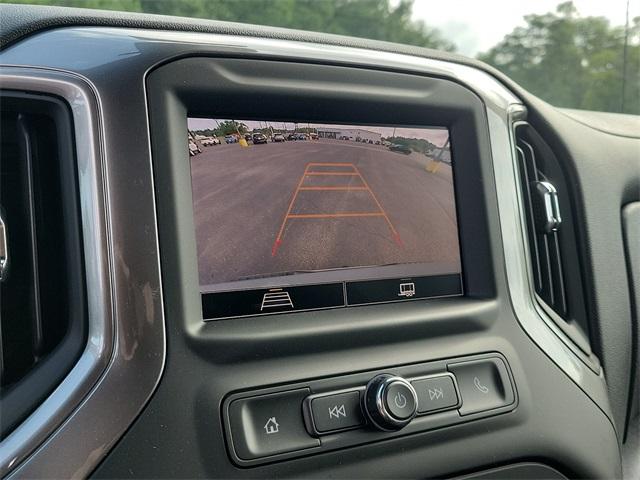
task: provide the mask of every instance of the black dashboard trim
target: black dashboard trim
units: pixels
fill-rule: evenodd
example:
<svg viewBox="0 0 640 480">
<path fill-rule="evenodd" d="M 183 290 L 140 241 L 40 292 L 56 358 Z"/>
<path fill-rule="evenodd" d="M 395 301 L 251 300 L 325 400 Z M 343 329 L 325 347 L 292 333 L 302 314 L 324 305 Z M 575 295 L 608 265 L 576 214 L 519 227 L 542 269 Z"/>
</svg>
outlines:
<svg viewBox="0 0 640 480">
<path fill-rule="evenodd" d="M 194 348 L 208 358 L 233 348 L 233 359 L 250 358 L 255 350 L 280 356 L 305 350 L 312 352 L 328 346 L 318 341 L 318 328 L 321 324 L 326 334 L 340 335 L 341 340 L 330 342 L 331 350 L 351 341 L 352 345 L 389 342 L 394 338 L 410 338 L 410 321 L 397 319 L 391 327 L 367 321 L 344 321 L 350 316 L 367 316 L 368 306 L 354 306 L 342 311 L 276 314 L 264 317 L 231 319 L 204 323 L 199 295 L 190 171 L 186 141 L 183 135 L 187 116 L 217 115 L 223 118 L 269 118 L 292 121 L 299 111 L 309 112 L 307 120 L 322 122 L 427 125 L 439 124 L 450 128 L 453 167 L 465 297 L 411 301 L 409 305 L 378 305 L 386 309 L 431 317 L 436 321 L 424 334 L 437 335 L 453 328 L 468 329 L 485 328 L 496 305 L 495 254 L 491 246 L 492 235 L 487 204 L 493 203 L 485 188 L 491 181 L 480 165 L 490 163 L 491 154 L 486 135 L 488 129 L 482 101 L 474 93 L 454 82 L 420 75 L 311 63 L 207 57 L 184 58 L 161 66 L 150 72 L 147 82 L 149 101 L 152 148 L 154 158 L 158 201 L 160 241 L 167 301 L 183 312 Z M 260 102 L 251 101 L 250 90 L 255 83 L 262 84 Z M 331 87 L 338 82 L 344 83 L 349 91 L 341 94 Z M 237 349 L 237 341 L 242 341 L 246 348 Z M 386 336 L 379 335 L 380 330 L 389 330 Z"/>
<path fill-rule="evenodd" d="M 506 324 L 499 335 L 483 335 L 494 321 L 486 318 L 476 321 L 477 330 L 461 330 L 454 326 L 456 343 L 441 332 L 432 338 L 429 330 L 432 324 L 421 315 L 408 309 L 399 309 L 392 312 L 422 329 L 418 339 L 407 336 L 389 338 L 387 345 L 377 345 L 368 349 L 343 343 L 342 348 L 353 347 L 351 354 L 371 352 L 374 363 L 380 355 L 395 355 L 409 361 L 420 355 L 436 356 L 438 351 L 483 347 L 504 349 L 517 378 L 525 378 L 522 405 L 514 412 L 521 422 L 496 441 L 504 443 L 505 453 L 500 462 L 526 458 L 528 454 L 518 449 L 528 446 L 535 449 L 541 459 L 552 463 L 554 458 L 563 457 L 562 469 L 580 476 L 619 476 L 616 460 L 617 452 L 609 442 L 593 443 L 587 430 L 595 428 L 609 439 L 612 435 L 607 398 L 602 396 L 603 378 L 585 375 L 579 361 L 576 365 L 566 364 L 576 359 L 567 353 L 558 360 L 557 351 L 544 355 L 528 339 L 524 340 L 519 324 Z M 269 348 L 257 346 L 250 357 L 229 344 L 212 363 L 209 352 L 188 356 L 193 347 L 182 333 L 177 310 L 168 310 L 172 322 L 167 323 L 170 356 L 165 375 L 149 405 L 96 474 L 111 477 L 122 477 L 133 474 L 125 468 L 135 464 L 137 473 L 144 472 L 149 476 L 172 475 L 240 475 L 225 464 L 210 447 L 217 439 L 218 427 L 211 419 L 211 406 L 220 395 L 219 386 L 229 381 L 259 383 L 266 372 L 284 382 L 304 367 L 295 363 L 304 354 L 291 346 L 287 355 L 291 371 L 286 374 L 273 369 L 276 364 Z M 171 32 L 119 32 L 115 29 L 102 33 L 97 29 L 90 33 L 97 37 L 122 40 L 135 37 L 139 46 L 147 49 L 141 56 L 100 57 L 90 52 L 92 70 L 52 53 L 44 60 L 28 48 L 39 40 L 35 38 L 5 50 L 3 58 L 17 64 L 28 62 L 81 72 L 94 82 L 107 108 L 104 118 L 110 143 L 106 146 L 110 172 L 117 171 L 128 158 L 127 152 L 119 151 L 119 140 L 138 149 L 127 137 L 130 129 L 146 123 L 142 117 L 139 100 L 131 116 L 123 117 L 121 110 L 110 106 L 140 94 L 144 72 L 151 64 L 176 52 L 200 49 L 225 49 L 220 38 L 199 36 L 201 43 L 180 44 L 177 35 L 171 38 Z M 356 451 L 354 455 L 323 456 L 313 466 L 313 472 L 346 476 L 361 476 L 365 458 L 369 475 L 398 476 L 398 470 L 390 470 L 392 464 L 406 475 L 423 476 L 428 466 L 424 462 L 424 449 L 429 448 L 436 464 L 445 444 L 463 441 L 452 436 L 435 434 L 425 437 L 420 446 L 405 442 L 399 444 L 403 456 L 395 458 L 386 450 Z M 341 362 L 361 360 L 337 351 L 328 356 L 318 349 L 305 357 L 305 375 L 320 374 L 327 368 L 340 369 Z M 507 156 L 504 126 L 504 111 L 509 106 L 488 105 L 487 110 L 498 132 L 491 131 L 492 144 L 506 151 L 493 150 L 494 154 Z M 468 466 L 460 466 L 460 470 L 467 471 L 495 457 L 495 445 L 476 445 L 463 460 Z M 380 64 L 405 64 L 438 75 L 435 63 L 380 54 Z M 295 461 L 280 470 L 264 469 L 260 472 L 266 476 L 310 474 L 310 465 Z M 43 33 L 40 39 L 58 41 L 78 37 L 87 31 L 69 29 Z M 536 392 L 536 402 L 531 402 L 534 391 L 550 389 L 573 400 L 570 407 Z M 321 318 L 310 315 L 320 341 L 332 338 Z M 576 426 L 573 432 L 554 431 L 554 418 L 549 412 L 564 416 L 562 420 Z M 512 307 L 507 301 L 488 306 L 487 315 L 494 308 L 513 319 Z M 470 428 L 463 432 L 468 438 L 487 433 Z M 192 426 L 196 417 L 195 432 L 172 428 L 180 424 Z M 384 321 L 361 315 L 360 320 L 382 325 Z M 545 444 L 528 444 L 536 434 L 545 439 Z M 184 445 L 196 440 L 200 448 L 183 450 Z M 490 78 L 480 72 L 475 72 L 474 81 Z M 354 60 L 369 53 L 351 51 Z M 240 355 L 242 365 L 234 365 L 234 355 Z M 596 409 L 584 392 L 602 408 L 602 412 Z M 434 475 L 448 473 L 433 466 Z M 455 65 L 440 65 L 444 72 L 447 66 L 453 73 Z M 498 262 L 497 272 L 503 273 L 505 266 Z M 517 236 L 517 230 L 503 230 L 502 234 L 509 233 Z M 393 313 L 381 307 L 380 316 Z M 335 48 L 335 56 L 339 57 L 345 52 Z M 250 332 L 244 331 L 243 338 L 250 341 Z M 255 339 L 254 345 L 264 342 L 265 337 Z M 511 345 L 505 338 L 510 336 L 517 344 Z M 589 452 L 579 463 L 580 452 Z M 176 404 L 185 405 L 182 409 L 169 408 Z M 147 438 L 155 438 L 153 450 Z M 127 192 L 118 190 L 124 199 L 128 198 Z M 584 417 L 591 419 L 588 426 L 583 424 Z M 500 156 L 500 165 L 505 166 L 505 158 Z M 489 81 L 491 86 L 501 89 L 495 82 Z M 394 349 L 402 341 L 404 349 Z M 143 229 L 132 228 L 131 235 Z M 490 177 L 488 188 L 495 188 Z M 87 50 L 78 49 L 86 58 Z M 145 267 L 140 263 L 133 272 Z M 531 109 L 536 122 L 536 109 Z M 503 222 L 514 219 L 507 215 Z M 534 342 L 540 338 L 532 335 Z M 567 382 L 569 376 L 575 383 Z"/>
</svg>

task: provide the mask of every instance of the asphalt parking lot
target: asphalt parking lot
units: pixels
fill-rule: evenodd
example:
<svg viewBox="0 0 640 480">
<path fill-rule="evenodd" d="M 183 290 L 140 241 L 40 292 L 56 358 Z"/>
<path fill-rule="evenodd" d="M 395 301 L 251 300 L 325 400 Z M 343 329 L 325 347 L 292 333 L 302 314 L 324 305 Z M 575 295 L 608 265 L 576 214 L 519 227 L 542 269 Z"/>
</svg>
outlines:
<svg viewBox="0 0 640 480">
<path fill-rule="evenodd" d="M 206 147 L 202 153 L 191 158 L 194 211 L 201 286 L 249 278 L 258 275 L 305 270 L 331 269 L 342 267 L 431 262 L 460 264 L 451 169 L 443 163 L 436 174 L 426 172 L 427 157 L 416 153 L 406 155 L 389 151 L 386 147 L 338 140 L 318 140 L 261 144 L 244 148 L 236 144 Z"/>
</svg>

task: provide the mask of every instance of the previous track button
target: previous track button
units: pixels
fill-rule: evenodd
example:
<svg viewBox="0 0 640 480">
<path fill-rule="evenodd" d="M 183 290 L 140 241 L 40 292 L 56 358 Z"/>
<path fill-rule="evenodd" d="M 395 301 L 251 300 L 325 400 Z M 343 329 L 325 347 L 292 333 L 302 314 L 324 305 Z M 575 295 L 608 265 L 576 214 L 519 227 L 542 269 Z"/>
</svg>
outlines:
<svg viewBox="0 0 640 480">
<path fill-rule="evenodd" d="M 364 421 L 360 405 L 360 395 L 358 391 L 347 392 L 313 397 L 306 402 L 309 407 L 316 433 L 323 433 L 350 428 L 363 425 Z"/>
</svg>

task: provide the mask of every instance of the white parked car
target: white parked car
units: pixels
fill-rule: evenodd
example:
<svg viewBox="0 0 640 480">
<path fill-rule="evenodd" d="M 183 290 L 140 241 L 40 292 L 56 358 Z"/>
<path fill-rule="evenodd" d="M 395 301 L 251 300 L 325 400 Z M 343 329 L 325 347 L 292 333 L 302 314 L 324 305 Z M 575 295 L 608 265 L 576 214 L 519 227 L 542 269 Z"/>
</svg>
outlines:
<svg viewBox="0 0 640 480">
<path fill-rule="evenodd" d="M 194 142 L 190 139 L 188 144 L 189 150 L 189 154 L 190 156 L 194 156 L 199 153 L 201 153 L 201 151 L 195 142 Z"/>
<path fill-rule="evenodd" d="M 204 146 L 220 145 L 221 144 L 220 140 L 216 137 L 209 137 L 201 141 L 201 144 Z"/>
</svg>

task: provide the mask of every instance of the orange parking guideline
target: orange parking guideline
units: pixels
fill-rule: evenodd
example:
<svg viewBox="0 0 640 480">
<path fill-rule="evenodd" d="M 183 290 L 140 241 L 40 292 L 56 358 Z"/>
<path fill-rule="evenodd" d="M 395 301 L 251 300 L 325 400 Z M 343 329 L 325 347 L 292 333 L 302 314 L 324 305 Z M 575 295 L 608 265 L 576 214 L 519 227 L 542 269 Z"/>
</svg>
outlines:
<svg viewBox="0 0 640 480">
<path fill-rule="evenodd" d="M 360 173 L 357 167 L 353 165 L 354 170 L 356 171 L 364 185 L 368 190 L 380 210 L 384 213 L 384 217 L 388 225 L 393 233 L 395 241 L 397 242 L 399 246 L 402 246 L 402 242 L 400 237 L 398 233 L 395 229 L 388 216 L 382 206 L 364 178 Z"/>
<path fill-rule="evenodd" d="M 383 217 L 386 215 L 381 212 L 343 212 L 345 213 L 321 214 L 290 214 L 287 218 L 328 218 L 351 217 Z"/>
<path fill-rule="evenodd" d="M 319 166 L 341 166 L 345 167 L 348 166 L 353 168 L 354 165 L 351 163 L 338 163 L 324 162 L 326 163 L 320 162 L 312 162 L 308 165 Z"/>
<path fill-rule="evenodd" d="M 287 221 L 290 219 L 316 219 L 350 217 L 383 217 L 387 223 L 397 244 L 402 247 L 402 242 L 399 235 L 379 201 L 358 169 L 353 163 L 329 163 L 311 162 L 307 164 L 290 202 L 277 236 L 272 248 L 272 256 L 275 256 L 281 243 Z M 378 212 L 346 212 L 307 214 L 292 214 L 291 211 L 300 191 L 368 191 L 379 210 Z M 307 176 L 356 176 L 360 178 L 363 186 L 310 186 L 304 187 L 303 184 Z M 351 167 L 352 172 L 334 171 L 310 171 L 310 167 L 316 167 L 318 166 L 330 166 Z"/>
<path fill-rule="evenodd" d="M 306 175 L 319 176 L 357 176 L 360 174 L 353 172 L 324 172 L 317 171 L 313 172 L 307 172 Z"/>
<path fill-rule="evenodd" d="M 276 239 L 272 248 L 272 255 L 274 257 L 281 242 L 282 234 L 284 230 L 288 217 L 291 212 L 294 203 L 296 199 L 299 192 L 301 186 L 305 179 L 307 171 L 308 171 L 310 164 L 307 164 L 304 172 L 297 186 L 293 196 L 289 204 L 287 212 L 285 215 Z"/>
<path fill-rule="evenodd" d="M 364 191 L 369 190 L 363 186 L 313 186 L 311 187 L 301 187 L 299 191 Z"/>
</svg>

